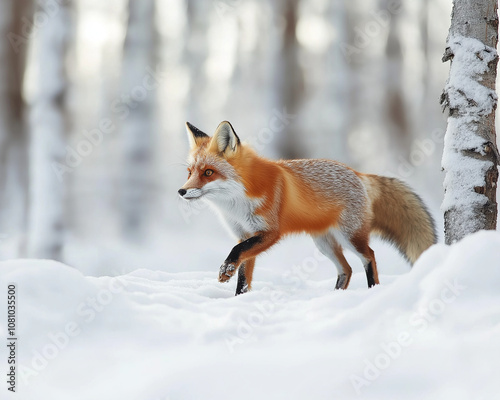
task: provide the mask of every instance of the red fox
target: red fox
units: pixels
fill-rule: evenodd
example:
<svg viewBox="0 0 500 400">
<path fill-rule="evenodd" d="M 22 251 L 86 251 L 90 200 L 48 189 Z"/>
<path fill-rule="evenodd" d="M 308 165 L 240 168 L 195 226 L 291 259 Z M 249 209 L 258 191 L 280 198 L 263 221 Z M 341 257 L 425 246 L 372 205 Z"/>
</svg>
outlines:
<svg viewBox="0 0 500 400">
<path fill-rule="evenodd" d="M 226 282 L 238 271 L 236 295 L 244 293 L 251 289 L 255 259 L 261 253 L 267 250 L 287 234 L 304 233 L 311 235 L 317 248 L 337 266 L 338 274 L 335 289 L 347 289 L 353 271 L 343 255 L 343 248 L 350 249 L 363 261 L 369 288 L 379 283 L 377 268 L 373 250 L 369 246 L 370 233 L 376 233 L 396 246 L 412 265 L 424 250 L 437 242 L 434 221 L 421 199 L 398 179 L 360 173 L 339 162 L 321 159 L 272 161 L 259 156 L 247 145 L 242 143 L 229 122 L 220 123 L 212 138 L 189 123 L 186 124 L 190 148 L 188 163 L 188 180 L 178 192 L 186 201 L 203 200 L 214 206 L 239 242 L 231 251 L 219 270 L 219 282 Z"/>
</svg>

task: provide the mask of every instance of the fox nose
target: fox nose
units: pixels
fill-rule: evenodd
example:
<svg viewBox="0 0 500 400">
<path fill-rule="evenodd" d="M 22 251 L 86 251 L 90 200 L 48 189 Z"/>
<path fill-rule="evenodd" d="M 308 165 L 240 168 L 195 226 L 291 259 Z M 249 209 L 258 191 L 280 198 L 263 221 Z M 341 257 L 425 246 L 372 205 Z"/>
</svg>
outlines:
<svg viewBox="0 0 500 400">
<path fill-rule="evenodd" d="M 181 189 L 178 190 L 179 195 L 182 197 L 187 193 L 187 190 L 181 188 Z"/>
</svg>

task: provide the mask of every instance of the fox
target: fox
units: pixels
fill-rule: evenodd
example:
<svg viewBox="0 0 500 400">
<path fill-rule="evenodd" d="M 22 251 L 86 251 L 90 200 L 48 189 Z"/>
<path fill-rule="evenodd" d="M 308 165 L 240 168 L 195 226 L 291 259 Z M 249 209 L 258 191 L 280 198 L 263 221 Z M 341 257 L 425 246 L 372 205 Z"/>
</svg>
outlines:
<svg viewBox="0 0 500 400">
<path fill-rule="evenodd" d="M 343 254 L 344 249 L 349 249 L 360 258 L 363 264 L 369 289 L 380 283 L 374 252 L 369 244 L 371 234 L 376 234 L 396 247 L 412 266 L 422 253 L 437 241 L 434 220 L 421 198 L 404 183 L 396 178 L 360 173 L 340 162 L 324 159 L 271 160 L 260 156 L 246 143 L 242 142 L 229 122 L 222 121 L 211 137 L 186 121 L 186 129 L 190 148 L 188 158 L 188 180 L 177 192 L 185 202 L 203 201 L 213 206 L 238 242 L 219 268 L 218 282 L 227 282 L 238 272 L 235 296 L 251 291 L 256 258 L 288 235 L 304 233 L 310 235 L 319 251 L 334 263 L 337 270 L 336 289 L 347 289 L 352 275 L 352 269 Z"/>
</svg>

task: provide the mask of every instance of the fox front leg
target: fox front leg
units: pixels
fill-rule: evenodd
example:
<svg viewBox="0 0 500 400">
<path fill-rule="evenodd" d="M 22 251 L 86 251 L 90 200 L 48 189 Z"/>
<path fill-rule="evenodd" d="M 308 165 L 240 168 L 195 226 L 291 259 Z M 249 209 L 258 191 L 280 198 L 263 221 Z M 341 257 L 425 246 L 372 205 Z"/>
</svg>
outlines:
<svg viewBox="0 0 500 400">
<path fill-rule="evenodd" d="M 234 247 L 225 261 L 221 266 L 219 272 L 219 282 L 226 282 L 233 276 L 240 265 L 245 261 L 251 258 L 255 258 L 259 254 L 264 251 L 265 251 L 278 241 L 279 235 L 273 232 L 263 232 L 265 233 L 260 233 L 240 243 Z"/>
<path fill-rule="evenodd" d="M 229 255 L 221 266 L 219 272 L 219 282 L 225 282 L 229 280 L 235 273 L 237 269 L 244 260 L 242 258 L 242 254 L 247 251 L 256 246 L 263 238 L 259 235 L 250 238 L 246 240 L 241 242 L 233 248 Z"/>
</svg>

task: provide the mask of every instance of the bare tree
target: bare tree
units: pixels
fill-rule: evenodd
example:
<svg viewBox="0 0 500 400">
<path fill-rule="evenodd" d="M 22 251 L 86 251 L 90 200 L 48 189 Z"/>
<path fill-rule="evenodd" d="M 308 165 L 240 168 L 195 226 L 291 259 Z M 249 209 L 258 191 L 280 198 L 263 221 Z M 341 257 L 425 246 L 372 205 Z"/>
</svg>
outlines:
<svg viewBox="0 0 500 400">
<path fill-rule="evenodd" d="M 386 65 L 384 69 L 385 87 L 384 112 L 386 116 L 390 141 L 394 143 L 397 150 L 401 154 L 406 158 L 408 155 L 411 143 L 411 129 L 407 114 L 407 108 L 403 91 L 404 84 L 403 69 L 403 60 L 404 58 L 400 32 L 401 18 L 401 12 L 390 14 L 388 13 L 390 19 L 387 40 L 385 47 L 385 61 Z M 387 10 L 388 6 L 388 0 L 383 0 L 380 4 L 383 11 Z"/>
<path fill-rule="evenodd" d="M 352 126 L 353 114 L 351 108 L 352 76 L 351 68 L 346 59 L 341 53 L 339 49 L 339 43 L 346 43 L 348 39 L 348 6 L 347 2 L 330 2 L 329 15 L 337 32 L 337 41 L 332 40 L 329 50 L 329 61 L 328 92 L 333 101 L 331 105 L 332 109 L 336 111 L 333 118 L 334 128 L 329 123 L 321 134 L 329 138 L 329 145 L 334 156 L 337 161 L 348 162 L 347 139 Z"/>
<path fill-rule="evenodd" d="M 187 0 L 185 4 L 186 10 L 186 34 L 183 51 L 183 60 L 189 72 L 189 88 L 187 104 L 187 111 L 186 120 L 196 123 L 205 117 L 202 104 L 200 104 L 200 95 L 206 88 L 207 81 L 204 67 L 208 54 L 207 32 L 209 28 L 210 19 L 208 17 L 211 8 L 218 3 L 202 2 L 194 0 Z"/>
<path fill-rule="evenodd" d="M 155 27 L 155 0 L 129 0 L 128 7 L 129 16 L 124 48 L 122 75 L 124 97 L 128 102 L 127 113 L 122 128 L 124 148 L 124 163 L 123 204 L 124 234 L 128 239 L 137 240 L 143 236 L 148 214 L 148 210 L 151 206 L 151 186 L 153 169 L 154 139 L 154 125 L 153 121 L 156 92 L 154 87 L 157 83 L 152 83 L 148 76 L 149 71 L 156 69 L 156 47 L 157 39 Z"/>
<path fill-rule="evenodd" d="M 363 143 L 363 146 L 350 146 L 351 155 L 359 168 L 370 170 L 378 168 L 381 160 L 386 160 L 389 153 L 386 131 L 387 120 L 386 103 L 383 95 L 384 87 L 380 83 L 385 81 L 385 46 L 377 46 L 380 33 L 369 37 L 365 32 L 368 27 L 372 26 L 375 20 L 372 14 L 366 12 L 366 10 L 376 8 L 380 1 L 376 0 L 353 0 L 345 3 L 346 7 L 347 31 L 345 36 L 346 42 L 340 44 L 342 52 L 349 65 L 351 82 L 349 101 L 351 119 L 348 143 Z M 384 26 L 377 21 L 374 26 L 379 27 L 381 33 Z"/>
<path fill-rule="evenodd" d="M 498 38 L 497 0 L 454 0 L 450 29 L 443 61 L 451 60 L 450 76 L 441 98 L 442 107 L 450 109 L 442 164 L 446 175 L 444 184 L 445 196 L 442 208 L 445 214 L 445 235 L 446 243 L 450 244 L 473 232 L 483 229 L 495 229 L 497 217 L 496 188 L 498 177 L 498 152 L 496 144 L 495 121 L 495 111 L 497 104 L 497 96 L 495 92 L 496 71 L 498 59 L 496 49 Z"/>
<path fill-rule="evenodd" d="M 28 254 L 32 257 L 60 260 L 64 237 L 65 184 L 57 172 L 57 166 L 64 165 L 67 125 L 65 109 L 65 100 L 68 88 L 66 69 L 66 58 L 71 24 L 70 13 L 66 2 L 56 3 L 57 7 L 46 10 L 43 3 L 38 4 L 37 12 L 47 17 L 47 23 L 40 24 L 32 34 L 36 49 L 31 60 L 36 67 L 36 87 L 30 113 L 30 188 Z"/>
<path fill-rule="evenodd" d="M 303 78 L 301 69 L 298 62 L 298 44 L 296 36 L 296 30 L 298 18 L 298 0 L 281 0 L 272 3 L 274 20 L 273 23 L 279 24 L 279 19 L 283 18 L 285 24 L 281 34 L 279 48 L 275 50 L 276 61 L 273 78 L 274 82 L 274 107 L 279 111 L 284 110 L 289 114 L 295 114 L 299 111 L 301 97 L 303 90 Z M 278 138 L 277 150 L 280 155 L 285 158 L 296 158 L 305 156 L 299 132 L 298 132 L 295 124 L 290 124 L 282 133 Z"/>
<path fill-rule="evenodd" d="M 0 208 L 2 212 L 2 225 L 0 229 L 3 232 L 14 227 L 24 232 L 27 195 L 27 134 L 24 121 L 25 105 L 22 93 L 26 61 L 27 45 L 28 39 L 22 35 L 22 21 L 30 21 L 32 12 L 31 0 L 14 1 L 2 2 L 0 13 L 0 37 L 4 38 L 0 43 L 0 57 L 3 61 L 0 66 Z M 11 184 L 7 185 L 8 177 Z"/>
</svg>

